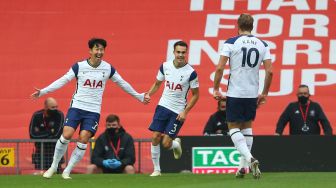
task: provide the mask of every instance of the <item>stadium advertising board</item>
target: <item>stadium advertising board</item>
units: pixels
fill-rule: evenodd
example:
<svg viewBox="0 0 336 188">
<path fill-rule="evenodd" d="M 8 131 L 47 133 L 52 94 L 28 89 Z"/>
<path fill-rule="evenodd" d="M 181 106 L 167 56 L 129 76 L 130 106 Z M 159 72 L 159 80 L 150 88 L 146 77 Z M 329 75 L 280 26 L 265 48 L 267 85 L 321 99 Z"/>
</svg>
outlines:
<svg viewBox="0 0 336 188">
<path fill-rule="evenodd" d="M 192 172 L 196 174 L 209 174 L 213 173 L 217 174 L 222 173 L 234 173 L 237 171 L 239 164 L 240 159 L 240 155 L 238 151 L 233 147 L 193 147 L 192 150 Z"/>
<path fill-rule="evenodd" d="M 15 157 L 14 152 L 15 154 L 15 149 L 13 148 L 0 148 L 0 167 L 14 167 L 15 163 Z"/>
</svg>

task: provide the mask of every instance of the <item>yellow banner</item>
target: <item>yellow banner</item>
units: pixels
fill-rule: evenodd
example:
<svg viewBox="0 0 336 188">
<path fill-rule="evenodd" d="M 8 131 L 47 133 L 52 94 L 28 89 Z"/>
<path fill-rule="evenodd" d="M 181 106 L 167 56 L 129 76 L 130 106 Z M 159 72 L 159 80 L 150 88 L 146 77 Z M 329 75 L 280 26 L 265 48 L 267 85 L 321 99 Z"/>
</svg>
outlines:
<svg viewBox="0 0 336 188">
<path fill-rule="evenodd" d="M 15 149 L 13 148 L 0 148 L 0 167 L 14 167 L 15 165 Z"/>
</svg>

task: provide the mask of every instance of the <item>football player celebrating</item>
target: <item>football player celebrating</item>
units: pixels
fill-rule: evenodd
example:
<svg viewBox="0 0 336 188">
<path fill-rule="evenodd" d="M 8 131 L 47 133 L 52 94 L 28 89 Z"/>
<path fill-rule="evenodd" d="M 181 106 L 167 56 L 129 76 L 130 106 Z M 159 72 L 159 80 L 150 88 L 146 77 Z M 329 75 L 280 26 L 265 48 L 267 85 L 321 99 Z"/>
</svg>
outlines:
<svg viewBox="0 0 336 188">
<path fill-rule="evenodd" d="M 151 148 L 151 155 L 154 166 L 154 172 L 149 176 L 161 176 L 161 171 L 159 162 L 160 158 L 160 143 L 162 138 L 162 146 L 168 149 L 172 149 L 174 154 L 175 159 L 180 159 L 182 152 L 181 139 L 177 137 L 178 133 L 182 126 L 186 118 L 188 113 L 196 103 L 199 97 L 199 84 L 197 75 L 195 71 L 186 61 L 185 57 L 187 53 L 188 47 L 186 43 L 182 41 L 179 41 L 174 44 L 174 53 L 175 59 L 172 61 L 164 62 L 161 66 L 156 77 L 156 81 L 145 96 L 149 98 L 158 90 L 164 80 L 165 80 L 164 86 L 165 86 L 162 96 L 156 108 L 152 123 L 148 128 L 153 132 Z M 187 96 L 189 89 L 191 89 L 192 95 L 191 99 L 187 104 Z"/>
<path fill-rule="evenodd" d="M 51 178 L 53 174 L 57 171 L 57 165 L 67 149 L 69 143 L 79 124 L 80 124 L 80 131 L 77 146 L 72 153 L 71 157 L 67 166 L 62 173 L 62 177 L 65 179 L 71 179 L 70 173 L 73 168 L 83 157 L 85 153 L 89 139 L 95 134 L 99 121 L 102 102 L 102 97 L 107 80 L 111 80 L 114 82 L 126 92 L 138 100 L 145 104 L 149 103 L 150 98 L 143 93 L 141 95 L 133 89 L 132 86 L 121 77 L 113 66 L 102 60 L 107 42 L 103 39 L 94 38 L 88 41 L 90 57 L 88 59 L 75 63 L 66 74 L 48 86 L 42 89 L 37 89 L 31 96 L 34 100 L 46 94 L 54 91 L 60 88 L 73 79 L 76 78 L 77 82 L 77 87 L 71 101 L 70 107 L 68 111 L 64 125 L 63 133 L 57 142 L 55 148 L 52 165 L 42 176 L 46 178 Z"/>
</svg>

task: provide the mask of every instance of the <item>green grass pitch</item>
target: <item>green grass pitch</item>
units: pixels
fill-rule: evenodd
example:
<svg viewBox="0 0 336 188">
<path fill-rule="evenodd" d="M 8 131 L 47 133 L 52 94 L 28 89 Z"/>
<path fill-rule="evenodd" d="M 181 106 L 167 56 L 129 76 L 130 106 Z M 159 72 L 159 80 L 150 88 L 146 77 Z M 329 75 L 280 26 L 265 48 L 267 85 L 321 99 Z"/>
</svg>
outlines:
<svg viewBox="0 0 336 188">
<path fill-rule="evenodd" d="M 97 174 L 93 175 L 75 174 L 70 177 L 74 178 L 70 180 L 63 180 L 59 174 L 55 175 L 50 179 L 45 179 L 41 176 L 23 175 L 0 176 L 0 187 L 3 188 L 83 188 L 105 188 L 109 187 L 124 188 L 124 187 L 131 188 L 217 188 L 221 187 L 234 188 L 232 187 L 242 188 L 246 187 L 251 188 L 308 188 L 324 187 L 322 188 L 336 187 L 336 172 L 306 172 L 288 173 L 285 172 L 281 173 L 263 173 L 261 179 L 257 180 L 253 179 L 250 174 L 243 179 L 235 179 L 233 174 L 204 175 L 188 174 L 182 174 L 166 173 L 159 177 L 150 177 L 146 174 L 127 175 L 121 174 Z"/>
</svg>

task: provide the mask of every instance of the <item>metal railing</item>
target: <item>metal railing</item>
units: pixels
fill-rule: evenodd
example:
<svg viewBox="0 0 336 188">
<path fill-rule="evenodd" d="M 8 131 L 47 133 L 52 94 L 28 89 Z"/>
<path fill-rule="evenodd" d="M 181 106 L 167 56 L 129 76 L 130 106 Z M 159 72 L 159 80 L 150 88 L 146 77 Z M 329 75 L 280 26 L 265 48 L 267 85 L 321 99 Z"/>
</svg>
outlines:
<svg viewBox="0 0 336 188">
<path fill-rule="evenodd" d="M 45 170 L 50 166 L 52 159 L 54 149 L 57 139 L 0 139 L 0 174 L 36 174 L 40 173 Z M 134 165 L 138 173 L 148 173 L 152 171 L 152 167 L 150 149 L 150 139 L 134 139 L 134 143 L 136 152 L 136 161 Z M 73 170 L 73 173 L 86 173 L 86 168 L 90 163 L 91 156 L 94 146 L 95 140 L 90 140 L 88 144 L 88 150 L 83 158 L 76 166 Z M 70 158 L 71 154 L 73 150 L 76 146 L 76 140 L 71 140 L 68 146 L 68 148 L 64 156 L 64 162 L 60 167 L 64 169 L 68 162 Z"/>
</svg>

